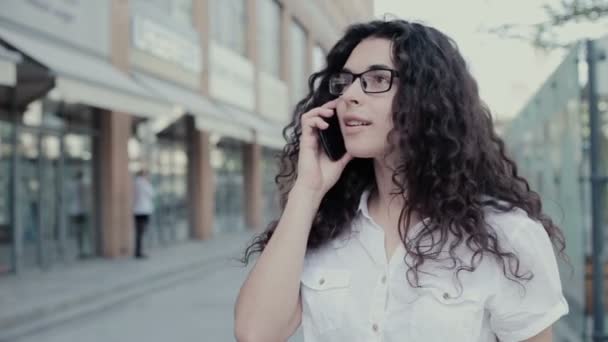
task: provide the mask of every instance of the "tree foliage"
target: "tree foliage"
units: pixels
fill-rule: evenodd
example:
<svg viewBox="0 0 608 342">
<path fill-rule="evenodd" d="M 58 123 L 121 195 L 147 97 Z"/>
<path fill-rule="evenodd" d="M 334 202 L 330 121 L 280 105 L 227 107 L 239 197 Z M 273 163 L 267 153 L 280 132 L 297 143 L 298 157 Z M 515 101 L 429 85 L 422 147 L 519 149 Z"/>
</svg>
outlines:
<svg viewBox="0 0 608 342">
<path fill-rule="evenodd" d="M 512 24 L 508 23 L 490 29 L 490 32 L 498 35 L 504 38 L 510 38 L 521 39 L 532 42 L 536 46 L 549 49 L 568 46 L 571 42 L 560 39 L 559 34 L 559 29 L 572 25 L 594 23 L 599 24 L 606 23 L 608 16 L 608 0 L 562 0 L 560 4 L 556 6 L 546 5 L 544 7 L 548 19 L 531 25 Z M 585 32 L 580 32 L 581 38 L 585 38 Z M 608 32 L 608 26 L 605 26 L 607 34 Z"/>
</svg>

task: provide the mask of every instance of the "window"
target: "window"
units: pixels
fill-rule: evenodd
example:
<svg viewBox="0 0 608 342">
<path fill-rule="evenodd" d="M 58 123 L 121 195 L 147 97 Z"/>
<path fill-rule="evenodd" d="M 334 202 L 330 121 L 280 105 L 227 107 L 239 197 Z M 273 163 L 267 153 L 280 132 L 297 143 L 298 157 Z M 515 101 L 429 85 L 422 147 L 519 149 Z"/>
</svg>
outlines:
<svg viewBox="0 0 608 342">
<path fill-rule="evenodd" d="M 192 24 L 193 19 L 193 15 L 192 0 L 175 0 L 171 1 L 172 8 L 170 9 L 171 17 L 175 18 L 177 22 Z"/>
<path fill-rule="evenodd" d="M 246 55 L 246 36 L 247 28 L 246 5 L 245 0 L 210 0 L 210 7 L 211 37 L 218 43 L 244 56 Z"/>
<path fill-rule="evenodd" d="M 278 78 L 280 77 L 281 57 L 281 8 L 279 3 L 275 0 L 258 0 L 258 28 L 257 32 L 258 48 L 257 47 L 260 68 Z"/>
<path fill-rule="evenodd" d="M 291 77 L 292 99 L 294 103 L 300 100 L 306 95 L 307 89 L 307 73 L 308 69 L 307 48 L 307 38 L 305 30 L 300 24 L 295 21 L 292 21 L 290 30 L 291 52 L 290 65 L 291 63 Z"/>
<path fill-rule="evenodd" d="M 147 3 L 159 9 L 177 22 L 183 23 L 191 25 L 193 20 L 192 15 L 192 0 L 149 0 Z M 141 1 L 145 4 L 147 2 Z"/>
</svg>

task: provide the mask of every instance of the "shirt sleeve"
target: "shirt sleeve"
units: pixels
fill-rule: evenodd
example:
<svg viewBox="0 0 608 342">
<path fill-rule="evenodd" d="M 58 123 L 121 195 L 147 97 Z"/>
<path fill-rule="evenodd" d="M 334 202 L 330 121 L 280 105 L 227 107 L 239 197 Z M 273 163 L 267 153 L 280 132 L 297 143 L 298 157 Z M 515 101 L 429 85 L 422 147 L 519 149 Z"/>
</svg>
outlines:
<svg viewBox="0 0 608 342">
<path fill-rule="evenodd" d="M 488 308 L 490 312 L 490 326 L 501 342 L 523 341 L 536 335 L 550 326 L 568 312 L 568 305 L 563 295 L 558 268 L 554 251 L 548 235 L 541 224 L 526 217 L 504 227 L 504 231 L 508 230 L 513 232 L 513 236 L 509 237 L 505 233 L 507 243 L 502 243 L 502 248 L 510 249 L 518 256 L 520 263 L 520 269 L 519 274 L 533 275 L 531 280 L 520 279 L 518 283 L 505 277 L 501 269 L 497 274 L 496 285 L 497 292 L 488 300 Z"/>
</svg>

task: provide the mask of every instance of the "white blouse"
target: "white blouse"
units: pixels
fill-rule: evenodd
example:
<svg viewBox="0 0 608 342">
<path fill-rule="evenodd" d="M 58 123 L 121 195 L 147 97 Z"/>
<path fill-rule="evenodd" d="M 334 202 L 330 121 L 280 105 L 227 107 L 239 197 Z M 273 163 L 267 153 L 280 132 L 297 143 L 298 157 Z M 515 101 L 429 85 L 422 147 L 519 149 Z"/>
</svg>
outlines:
<svg viewBox="0 0 608 342">
<path fill-rule="evenodd" d="M 474 272 L 461 271 L 459 275 L 462 287 L 454 279 L 454 270 L 442 268 L 439 261 L 427 261 L 422 268 L 426 273 L 420 273 L 420 288 L 410 286 L 406 277 L 405 251 L 401 243 L 389 261 L 386 260 L 383 229 L 369 216 L 367 205 L 369 191 L 361 196 L 358 214 L 354 220 L 350 232 L 317 250 L 307 252 L 301 277 L 302 325 L 305 342 L 347 341 L 351 342 L 366 341 L 402 342 L 407 341 L 443 342 L 448 341 L 484 342 L 497 341 L 522 341 L 539 333 L 568 312 L 568 305 L 563 295 L 555 256 L 549 238 L 541 224 L 531 219 L 521 210 L 503 213 L 488 209 L 486 219 L 495 230 L 503 249 L 514 252 L 520 260 L 520 275 L 529 271 L 535 274 L 531 281 L 520 280 L 521 285 L 503 276 L 502 266 L 490 255 L 484 257 Z M 471 252 L 461 245 L 455 252 L 466 264 L 470 263 Z M 445 265 L 450 266 L 446 246 L 443 253 Z M 423 226 L 419 223 L 407 234 L 413 234 Z"/>
</svg>

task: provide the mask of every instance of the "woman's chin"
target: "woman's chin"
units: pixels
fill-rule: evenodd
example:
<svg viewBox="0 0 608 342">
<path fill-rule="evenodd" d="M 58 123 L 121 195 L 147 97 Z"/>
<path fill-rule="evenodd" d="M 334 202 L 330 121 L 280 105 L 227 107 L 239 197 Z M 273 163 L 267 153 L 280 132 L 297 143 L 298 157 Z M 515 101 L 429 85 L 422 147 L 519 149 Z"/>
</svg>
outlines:
<svg viewBox="0 0 608 342">
<path fill-rule="evenodd" d="M 375 158 L 379 156 L 382 154 L 380 149 L 376 150 L 377 149 L 371 149 L 368 145 L 367 147 L 357 146 L 353 146 L 346 144 L 346 148 L 350 155 L 354 157 L 355 158 Z"/>
</svg>

